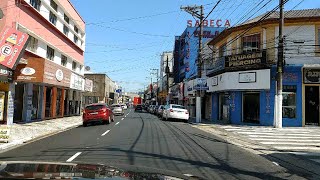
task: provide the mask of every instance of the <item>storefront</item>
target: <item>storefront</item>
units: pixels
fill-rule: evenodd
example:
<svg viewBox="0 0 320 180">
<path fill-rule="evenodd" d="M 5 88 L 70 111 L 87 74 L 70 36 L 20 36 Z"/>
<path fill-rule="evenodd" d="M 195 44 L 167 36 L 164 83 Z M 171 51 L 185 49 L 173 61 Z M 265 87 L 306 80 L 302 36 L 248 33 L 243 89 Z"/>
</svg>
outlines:
<svg viewBox="0 0 320 180">
<path fill-rule="evenodd" d="M 22 122 L 41 119 L 50 119 L 52 118 L 63 117 L 64 113 L 64 107 L 65 93 L 69 87 L 70 83 L 70 77 L 71 73 L 68 69 L 48 60 L 41 58 L 29 57 L 23 60 L 24 63 L 20 63 L 15 70 L 14 75 L 14 80 L 16 81 L 15 96 L 15 107 L 14 120 L 17 122 Z"/>
<path fill-rule="evenodd" d="M 12 124 L 13 116 L 13 109 L 14 109 L 13 105 L 14 85 L 12 82 L 12 76 L 13 72 L 8 68 L 4 67 L 5 66 L 0 65 L 0 124 Z"/>
<path fill-rule="evenodd" d="M 68 115 L 80 115 L 81 110 L 82 98 L 82 94 L 84 90 L 84 86 L 85 80 L 84 82 L 84 77 L 75 73 L 72 72 L 71 74 L 70 83 L 70 88 L 68 94 L 68 103 L 69 101 L 68 108 Z"/>
<path fill-rule="evenodd" d="M 188 80 L 190 81 L 185 82 L 184 95 L 185 93 L 185 104 L 184 104 L 185 106 L 188 110 L 190 114 L 190 117 L 195 117 L 196 115 L 196 105 L 195 107 L 196 102 L 195 98 L 196 92 L 194 89 L 194 80 Z"/>
<path fill-rule="evenodd" d="M 303 68 L 303 86 L 302 88 L 304 92 L 303 93 L 303 108 L 304 116 L 302 124 L 305 125 L 314 125 L 319 126 L 320 118 L 319 102 L 320 94 L 320 66 L 306 66 L 306 64 Z"/>
</svg>

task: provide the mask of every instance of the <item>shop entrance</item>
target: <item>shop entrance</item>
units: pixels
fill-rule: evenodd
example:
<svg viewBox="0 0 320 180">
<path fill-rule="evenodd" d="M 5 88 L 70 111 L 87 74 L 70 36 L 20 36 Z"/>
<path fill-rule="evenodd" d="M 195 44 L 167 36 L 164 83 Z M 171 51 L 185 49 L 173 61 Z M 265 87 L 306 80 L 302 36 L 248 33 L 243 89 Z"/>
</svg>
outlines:
<svg viewBox="0 0 320 180">
<path fill-rule="evenodd" d="M 45 103 L 46 101 L 45 106 L 45 117 L 48 118 L 46 117 L 51 117 L 51 106 L 52 100 L 51 102 L 52 94 L 52 89 L 51 87 L 47 87 L 46 90 L 46 97 L 45 101 L 46 99 Z"/>
<path fill-rule="evenodd" d="M 306 125 L 319 125 L 319 86 L 305 86 L 305 121 Z"/>
<path fill-rule="evenodd" d="M 218 116 L 219 120 L 223 120 L 227 121 L 228 119 L 229 114 L 228 113 L 229 109 L 225 107 L 229 107 L 227 105 L 226 96 L 228 96 L 228 94 L 224 93 L 219 93 L 219 101 L 218 99 L 219 107 L 219 114 L 218 112 L 219 118 Z"/>
<path fill-rule="evenodd" d="M 243 93 L 243 122 L 250 123 L 259 123 L 260 115 L 260 94 L 258 93 Z"/>
</svg>

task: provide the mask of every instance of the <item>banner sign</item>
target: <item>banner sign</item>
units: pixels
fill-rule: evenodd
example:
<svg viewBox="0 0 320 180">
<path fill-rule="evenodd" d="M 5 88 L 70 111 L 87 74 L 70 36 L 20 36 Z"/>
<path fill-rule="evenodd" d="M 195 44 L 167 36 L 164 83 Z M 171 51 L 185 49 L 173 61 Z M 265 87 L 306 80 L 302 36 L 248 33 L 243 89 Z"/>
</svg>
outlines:
<svg viewBox="0 0 320 180">
<path fill-rule="evenodd" d="M 1 125 L 0 128 L 0 142 L 9 142 L 9 137 L 10 131 L 9 127 Z"/>
<path fill-rule="evenodd" d="M 5 27 L 1 33 L 0 36 L 0 64 L 1 64 L 11 69 L 15 66 L 17 60 L 22 52 L 25 50 L 29 36 L 28 34 L 19 31 L 14 28 L 9 27 Z"/>
<path fill-rule="evenodd" d="M 207 79 L 205 78 L 198 78 L 195 80 L 195 84 L 194 89 L 197 90 L 209 90 L 209 87 L 207 85 Z"/>
</svg>

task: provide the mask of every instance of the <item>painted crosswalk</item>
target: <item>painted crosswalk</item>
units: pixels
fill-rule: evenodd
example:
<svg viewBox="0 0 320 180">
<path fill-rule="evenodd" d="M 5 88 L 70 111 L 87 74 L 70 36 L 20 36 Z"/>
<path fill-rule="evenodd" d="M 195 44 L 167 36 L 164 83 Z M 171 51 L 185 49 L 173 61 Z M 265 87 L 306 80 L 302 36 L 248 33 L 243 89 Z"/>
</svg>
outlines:
<svg viewBox="0 0 320 180">
<path fill-rule="evenodd" d="M 320 153 L 320 128 L 316 127 L 287 128 L 278 129 L 269 127 L 251 126 L 224 126 L 222 128 L 229 132 L 232 132 L 256 142 L 261 143 L 259 144 L 267 145 L 279 150 L 292 151 L 315 151 Z"/>
</svg>

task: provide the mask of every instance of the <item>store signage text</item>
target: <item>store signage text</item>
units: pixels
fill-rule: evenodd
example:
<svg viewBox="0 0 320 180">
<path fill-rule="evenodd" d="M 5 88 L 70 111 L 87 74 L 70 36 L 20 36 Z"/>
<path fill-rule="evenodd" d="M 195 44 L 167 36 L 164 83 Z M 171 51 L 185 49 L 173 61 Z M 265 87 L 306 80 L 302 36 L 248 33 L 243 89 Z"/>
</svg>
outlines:
<svg viewBox="0 0 320 180">
<path fill-rule="evenodd" d="M 196 85 L 194 87 L 195 90 L 209 90 L 209 87 L 207 85 L 207 79 L 205 78 L 197 78 L 196 81 Z"/>
<path fill-rule="evenodd" d="M 225 60 L 226 61 L 225 66 L 226 68 L 243 67 L 247 68 L 251 66 L 260 65 L 262 65 L 266 63 L 266 55 L 265 51 L 261 52 L 253 52 L 249 54 L 243 54 L 237 55 L 227 56 Z"/>
<path fill-rule="evenodd" d="M 248 72 L 244 73 L 239 73 L 239 83 L 251 83 L 256 82 L 256 72 Z"/>
<path fill-rule="evenodd" d="M 29 37 L 29 35 L 25 33 L 19 31 L 14 28 L 10 27 L 5 27 L 1 33 L 0 36 L 0 64 L 1 64 L 11 69 L 15 66 L 17 60 L 22 51 L 24 51 L 26 45 Z"/>
<path fill-rule="evenodd" d="M 203 23 L 203 27 L 230 27 L 230 21 L 228 19 L 224 20 L 219 19 L 215 20 L 213 19 L 209 19 L 211 20 L 204 20 Z M 190 27 L 198 27 L 200 25 L 200 21 L 198 20 L 195 21 L 191 20 L 187 20 L 187 26 Z"/>
<path fill-rule="evenodd" d="M 215 33 L 214 34 L 210 34 L 213 32 L 209 31 L 203 31 L 203 36 L 201 37 L 206 38 L 213 38 L 219 34 L 219 31 L 215 31 Z M 194 31 L 194 37 L 199 37 L 200 31 Z"/>
<path fill-rule="evenodd" d="M 0 126 L 0 142 L 8 142 L 9 140 L 10 129 L 6 126 Z"/>
<path fill-rule="evenodd" d="M 320 69 L 304 69 L 304 83 L 320 83 Z"/>
<path fill-rule="evenodd" d="M 63 74 L 62 70 L 58 69 L 56 72 L 55 77 L 56 75 L 56 78 L 59 82 L 63 80 Z"/>
</svg>

